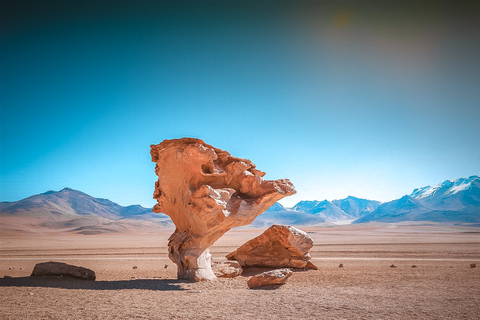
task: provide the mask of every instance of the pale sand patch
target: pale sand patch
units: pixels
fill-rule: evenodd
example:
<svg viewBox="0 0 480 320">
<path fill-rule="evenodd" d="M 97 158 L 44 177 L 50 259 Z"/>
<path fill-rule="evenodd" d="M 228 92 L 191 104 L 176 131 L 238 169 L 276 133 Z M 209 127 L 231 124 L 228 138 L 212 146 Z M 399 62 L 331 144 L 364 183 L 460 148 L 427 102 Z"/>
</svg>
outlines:
<svg viewBox="0 0 480 320">
<path fill-rule="evenodd" d="M 91 236 L 77 235 L 0 235 L 0 319 L 195 319 L 462 319 L 476 319 L 480 317 L 480 268 L 470 268 L 470 263 L 480 264 L 480 228 L 437 226 L 400 226 L 393 228 L 382 225 L 303 228 L 316 242 L 310 253 L 319 270 L 295 272 L 285 285 L 276 290 L 249 290 L 246 283 L 249 276 L 204 283 L 187 283 L 176 280 L 176 267 L 168 258 L 167 243 L 171 230 L 164 230 L 156 234 L 108 234 Z M 49 260 L 61 261 L 93 269 L 97 275 L 97 281 L 92 282 L 63 278 L 28 278 L 36 263 Z M 264 230 L 231 230 L 211 248 L 214 261 L 225 260 L 224 256 L 248 240 L 260 234 Z M 397 267 L 391 268 L 393 262 Z"/>
</svg>

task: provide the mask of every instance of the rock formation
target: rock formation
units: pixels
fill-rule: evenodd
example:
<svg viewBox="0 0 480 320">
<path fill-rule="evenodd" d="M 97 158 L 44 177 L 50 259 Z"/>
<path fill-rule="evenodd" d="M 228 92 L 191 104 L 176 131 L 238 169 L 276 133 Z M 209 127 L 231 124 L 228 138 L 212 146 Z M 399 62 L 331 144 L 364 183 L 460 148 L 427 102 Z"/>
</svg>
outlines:
<svg viewBox="0 0 480 320">
<path fill-rule="evenodd" d="M 157 213 L 162 212 L 168 214 L 177 228 L 169 239 L 169 258 L 178 265 L 178 278 L 198 281 L 216 279 L 211 267 L 211 258 L 208 248 L 227 231 L 236 226 L 247 225 L 277 201 L 284 197 L 295 193 L 295 189 L 288 179 L 272 181 L 263 180 L 264 172 L 259 171 L 251 161 L 234 157 L 227 152 L 209 145 L 198 139 L 190 138 L 166 140 L 159 144 L 151 146 L 152 161 L 156 163 L 155 172 L 159 178 L 155 185 L 154 198 L 158 202 L 152 210 Z"/>
<path fill-rule="evenodd" d="M 96 276 L 94 271 L 90 269 L 67 264 L 59 262 L 45 262 L 36 264 L 32 273 L 31 276 L 57 275 L 62 276 L 66 276 L 78 278 L 88 280 L 95 280 Z"/>
<path fill-rule="evenodd" d="M 278 269 L 274 270 L 268 271 L 254 276 L 248 280 L 247 284 L 249 288 L 256 288 L 261 286 L 274 285 L 281 285 L 285 283 L 285 281 L 294 273 L 288 269 Z"/>
<path fill-rule="evenodd" d="M 245 243 L 235 251 L 226 256 L 228 260 L 235 260 L 239 262 L 242 267 L 265 267 L 282 268 L 286 267 L 295 268 L 306 268 L 317 269 L 317 267 L 311 263 L 309 252 L 313 245 L 313 239 L 304 232 L 294 227 L 281 225 L 273 225 L 259 236 Z"/>
<path fill-rule="evenodd" d="M 214 273 L 216 277 L 228 278 L 232 278 L 241 275 L 241 274 L 243 270 L 238 262 L 234 261 L 225 261 L 227 262 L 215 263 L 214 262 L 213 269 Z"/>
</svg>

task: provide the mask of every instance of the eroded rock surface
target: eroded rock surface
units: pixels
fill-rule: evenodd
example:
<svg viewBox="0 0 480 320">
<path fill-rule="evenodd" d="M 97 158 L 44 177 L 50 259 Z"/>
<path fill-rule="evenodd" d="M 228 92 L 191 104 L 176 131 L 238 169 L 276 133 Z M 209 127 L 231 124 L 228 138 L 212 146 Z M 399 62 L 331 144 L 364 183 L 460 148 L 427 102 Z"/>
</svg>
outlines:
<svg viewBox="0 0 480 320">
<path fill-rule="evenodd" d="M 294 273 L 289 269 L 283 268 L 285 269 L 278 269 L 265 272 L 254 276 L 248 280 L 247 284 L 249 288 L 255 288 L 263 286 L 272 285 L 280 285 L 284 284 L 287 279 Z"/>
<path fill-rule="evenodd" d="M 293 268 L 306 268 L 317 269 L 317 267 L 311 263 L 309 251 L 313 245 L 313 239 L 304 232 L 292 226 L 278 225 L 273 225 L 259 236 L 245 243 L 235 251 L 226 256 L 228 260 L 235 260 L 239 262 L 242 267 L 254 267 Z"/>
<path fill-rule="evenodd" d="M 55 275 L 73 277 L 88 280 L 95 280 L 96 276 L 94 271 L 90 269 L 60 262 L 54 262 L 50 261 L 36 264 L 32 273 L 31 276 Z"/>
<path fill-rule="evenodd" d="M 294 194 L 295 190 L 288 178 L 274 181 L 263 180 L 264 172 L 258 170 L 250 160 L 233 157 L 227 152 L 207 144 L 200 139 L 184 138 L 182 139 L 166 140 L 159 144 L 151 146 L 152 161 L 156 163 L 155 172 L 159 178 L 155 185 L 154 197 L 158 202 L 152 210 L 157 213 L 162 212 L 170 216 L 176 226 L 176 230 L 169 239 L 169 258 L 178 265 L 178 278 L 198 281 L 216 279 L 211 267 L 211 258 L 208 248 L 227 231 L 234 227 L 250 224 L 258 216 L 283 197 Z"/>
</svg>

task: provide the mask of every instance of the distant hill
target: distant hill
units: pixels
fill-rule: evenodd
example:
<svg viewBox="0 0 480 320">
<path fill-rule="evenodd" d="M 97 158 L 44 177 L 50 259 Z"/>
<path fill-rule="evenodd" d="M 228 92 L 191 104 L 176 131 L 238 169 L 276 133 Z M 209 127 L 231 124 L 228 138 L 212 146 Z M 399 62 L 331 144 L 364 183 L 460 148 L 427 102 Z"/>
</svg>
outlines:
<svg viewBox="0 0 480 320">
<path fill-rule="evenodd" d="M 280 203 L 276 203 L 271 207 L 264 213 L 256 218 L 252 224 L 253 227 L 263 228 L 267 228 L 274 224 L 295 225 L 299 226 L 306 225 L 314 225 L 325 222 L 325 219 L 321 216 L 299 211 L 292 209 L 284 208 Z"/>
<path fill-rule="evenodd" d="M 292 208 L 298 212 L 302 212 L 310 214 L 317 215 L 327 221 L 337 221 L 352 220 L 371 212 L 377 208 L 380 204 L 380 202 L 371 200 L 362 199 L 350 196 L 344 199 L 329 201 L 325 200 L 321 201 L 301 201 Z"/>
<path fill-rule="evenodd" d="M 399 199 L 382 204 L 376 210 L 357 219 L 354 223 L 362 223 L 375 221 L 382 222 L 421 221 L 447 222 L 450 223 L 480 223 L 480 178 L 477 176 L 472 176 L 468 178 L 461 178 L 454 181 L 447 180 L 438 185 L 415 189 L 410 195 L 406 195 Z"/>
<path fill-rule="evenodd" d="M 13 202 L 0 202 L 0 214 L 2 230 L 46 231 L 50 229 L 70 231 L 87 234 L 109 232 L 137 231 L 154 229 L 159 227 L 174 226 L 168 215 L 152 213 L 151 209 L 136 205 L 123 207 L 107 199 L 95 198 L 83 192 L 64 187 L 61 191 L 50 191 Z"/>
<path fill-rule="evenodd" d="M 278 203 L 271 207 L 263 214 L 256 218 L 252 225 L 256 227 L 267 227 L 273 224 L 282 224 L 302 226 L 315 225 L 323 223 L 332 223 L 356 219 L 376 209 L 381 204 L 378 201 L 368 200 L 350 196 L 344 199 L 329 201 L 325 200 L 321 201 L 301 201 L 292 208 L 286 208 Z"/>
<path fill-rule="evenodd" d="M 347 214 L 348 219 L 353 219 L 361 217 L 371 212 L 372 212 L 380 206 L 381 202 L 377 201 L 358 198 L 352 196 L 348 196 L 347 198 L 340 200 L 335 200 L 331 201 L 334 205 L 338 207 Z"/>
</svg>

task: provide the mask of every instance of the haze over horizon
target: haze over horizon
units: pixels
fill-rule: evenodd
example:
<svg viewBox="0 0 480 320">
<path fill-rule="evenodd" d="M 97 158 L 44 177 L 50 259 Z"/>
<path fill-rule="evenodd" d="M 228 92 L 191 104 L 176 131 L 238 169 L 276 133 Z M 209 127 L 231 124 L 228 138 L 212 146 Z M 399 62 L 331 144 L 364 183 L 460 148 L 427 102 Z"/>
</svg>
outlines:
<svg viewBox="0 0 480 320">
<path fill-rule="evenodd" d="M 270 179 L 290 178 L 298 193 L 280 202 L 290 207 L 301 200 L 341 199 L 351 196 L 386 202 L 409 194 L 416 188 L 480 174 L 480 9 L 475 2 L 327 2 L 212 2 L 104 1 L 100 3 L 88 1 L 4 1 L 0 13 L 0 107 L 0 201 L 16 201 L 31 195 L 68 187 L 124 205 L 140 204 L 145 207 L 153 207 L 154 165 L 150 160 L 149 147 L 166 139 L 194 137 L 239 157 L 250 159 Z"/>
</svg>

